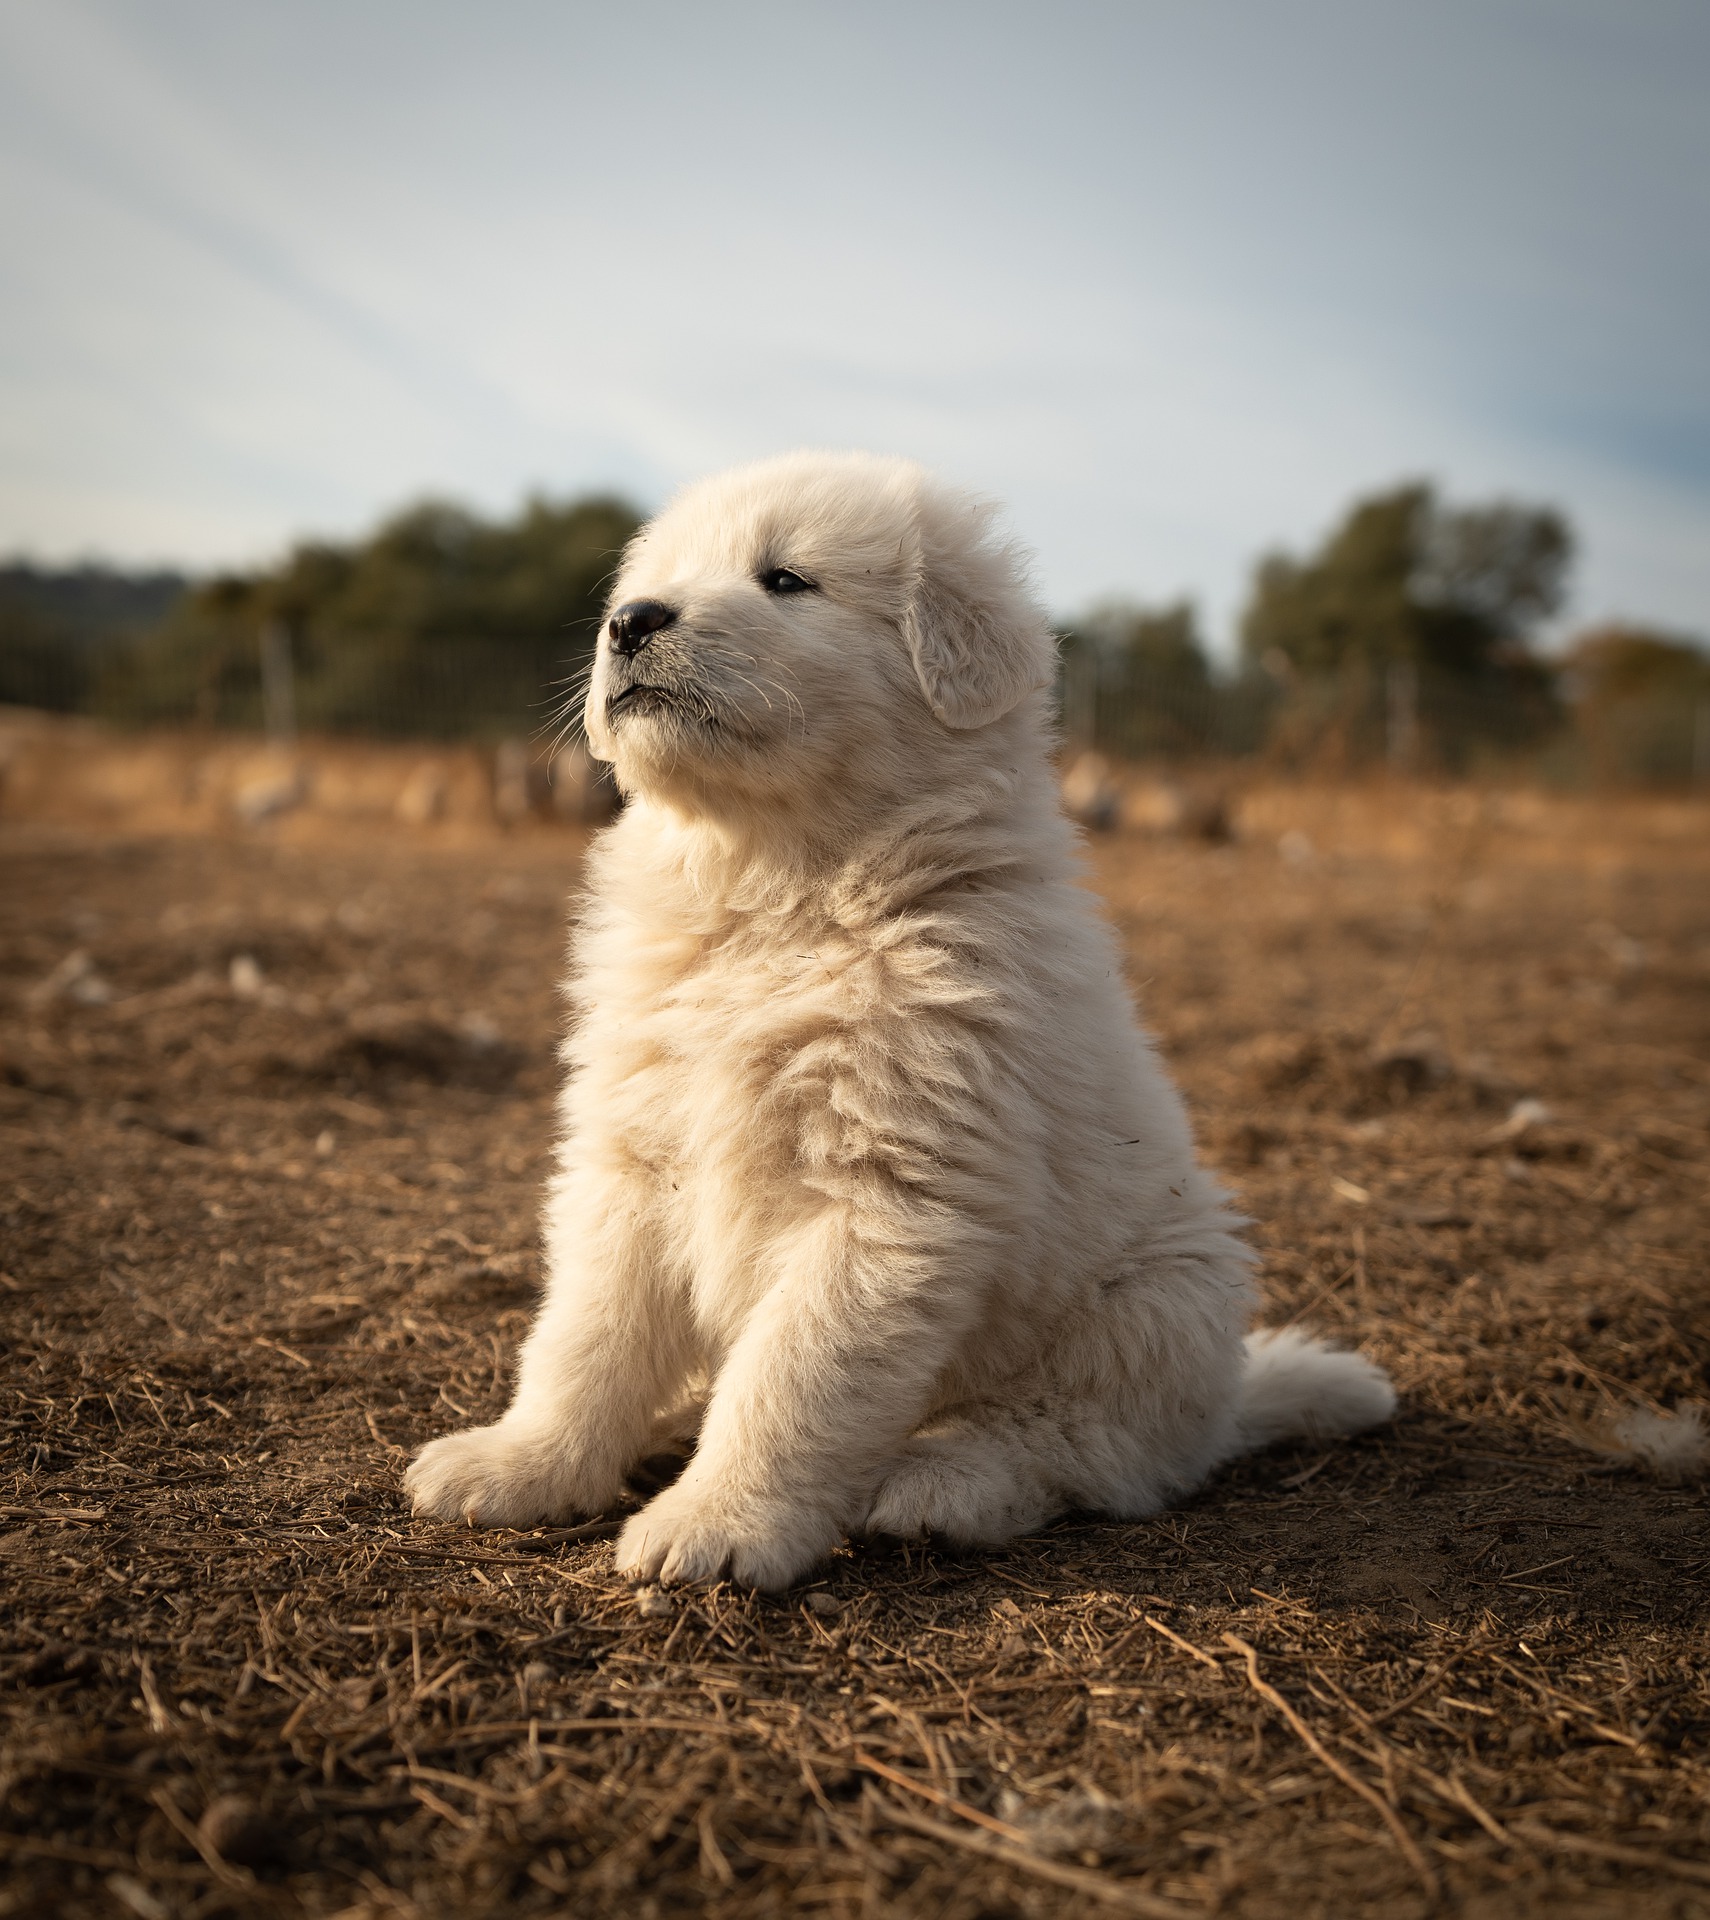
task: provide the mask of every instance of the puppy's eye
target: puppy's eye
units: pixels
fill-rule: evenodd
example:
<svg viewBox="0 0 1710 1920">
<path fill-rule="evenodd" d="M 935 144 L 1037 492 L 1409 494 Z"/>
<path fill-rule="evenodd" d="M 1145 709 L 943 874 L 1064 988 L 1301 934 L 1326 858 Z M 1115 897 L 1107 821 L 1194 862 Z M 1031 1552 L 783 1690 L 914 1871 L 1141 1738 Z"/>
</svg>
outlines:
<svg viewBox="0 0 1710 1920">
<path fill-rule="evenodd" d="M 816 590 L 816 584 L 790 568 L 778 567 L 762 573 L 758 576 L 759 583 L 767 593 L 780 595 L 797 594 Z"/>
</svg>

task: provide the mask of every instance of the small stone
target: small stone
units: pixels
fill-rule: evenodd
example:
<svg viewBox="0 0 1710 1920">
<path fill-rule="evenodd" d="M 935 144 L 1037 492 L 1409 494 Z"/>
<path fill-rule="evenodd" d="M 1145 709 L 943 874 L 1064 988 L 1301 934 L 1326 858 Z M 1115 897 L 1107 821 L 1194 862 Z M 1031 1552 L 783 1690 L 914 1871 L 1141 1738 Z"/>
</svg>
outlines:
<svg viewBox="0 0 1710 1920">
<path fill-rule="evenodd" d="M 676 1602 L 669 1594 L 657 1588 L 643 1588 L 636 1596 L 636 1608 L 643 1618 L 656 1619 L 670 1617 L 676 1611 Z"/>
<path fill-rule="evenodd" d="M 458 1025 L 459 1036 L 470 1049 L 477 1052 L 490 1052 L 502 1044 L 503 1036 L 498 1026 L 488 1015 L 478 1011 L 466 1013 Z"/>
<path fill-rule="evenodd" d="M 46 1006 L 61 997 L 85 1006 L 106 1005 L 114 996 L 110 985 L 95 969 L 87 951 L 77 950 L 67 955 L 47 977 L 28 990 L 25 996 L 26 1004 L 36 1007 Z"/>
<path fill-rule="evenodd" d="M 1277 847 L 1279 855 L 1286 864 L 1303 868 L 1313 865 L 1317 856 L 1317 851 L 1310 837 L 1297 828 L 1289 828 L 1278 838 Z"/>
<path fill-rule="evenodd" d="M 525 1666 L 522 1673 L 522 1678 L 526 1687 L 532 1691 L 549 1683 L 553 1676 L 553 1669 L 544 1661 L 534 1661 Z"/>
<path fill-rule="evenodd" d="M 444 769 L 435 761 L 423 761 L 412 771 L 399 794 L 394 809 L 395 817 L 405 824 L 423 826 L 439 820 L 445 811 L 448 794 L 448 784 Z"/>
<path fill-rule="evenodd" d="M 803 1594 L 803 1604 L 809 1611 L 824 1617 L 835 1617 L 843 1611 L 845 1603 L 826 1591 L 817 1589 Z"/>
<path fill-rule="evenodd" d="M 234 956 L 230 962 L 228 972 L 229 987 L 235 996 L 242 999 L 257 999 L 261 997 L 265 983 L 264 975 L 254 956 L 246 953 Z"/>
<path fill-rule="evenodd" d="M 253 1802 L 239 1793 L 221 1794 L 209 1803 L 198 1825 L 198 1835 L 211 1850 L 230 1864 L 252 1868 L 280 1860 L 285 1850 L 283 1838 L 276 1827 Z"/>
</svg>

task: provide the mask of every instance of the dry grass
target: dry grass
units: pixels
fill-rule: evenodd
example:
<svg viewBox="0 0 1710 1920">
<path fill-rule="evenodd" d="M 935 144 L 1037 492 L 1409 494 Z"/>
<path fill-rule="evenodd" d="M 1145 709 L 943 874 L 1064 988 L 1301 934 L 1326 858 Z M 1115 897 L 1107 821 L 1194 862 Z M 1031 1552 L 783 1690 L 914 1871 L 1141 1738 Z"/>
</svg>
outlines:
<svg viewBox="0 0 1710 1920">
<path fill-rule="evenodd" d="M 6 1317 L 1 1910 L 20 1914 L 725 1915 L 1710 1915 L 1710 1741 L 1704 1492 L 1602 1452 L 1622 1415 L 1705 1396 L 1710 1346 L 1704 1261 L 1710 1109 L 1710 860 L 1702 812 L 1281 792 L 1247 797 L 1235 847 L 1114 840 L 1095 859 L 1145 1001 L 1218 1161 L 1256 1219 L 1272 1309 L 1369 1347 L 1397 1371 L 1406 1405 L 1394 1429 L 1356 1444 L 1258 1457 L 1153 1526 L 1070 1523 L 991 1558 L 854 1549 L 805 1595 L 634 1596 L 610 1575 L 607 1526 L 515 1537 L 415 1525 L 397 1500 L 404 1451 L 437 1430 L 497 1410 L 537 1273 L 531 1226 L 548 1136 L 556 958 L 577 843 L 543 833 L 456 848 L 388 829 L 158 839 L 19 825 L 0 835 L 0 1299 Z"/>
</svg>

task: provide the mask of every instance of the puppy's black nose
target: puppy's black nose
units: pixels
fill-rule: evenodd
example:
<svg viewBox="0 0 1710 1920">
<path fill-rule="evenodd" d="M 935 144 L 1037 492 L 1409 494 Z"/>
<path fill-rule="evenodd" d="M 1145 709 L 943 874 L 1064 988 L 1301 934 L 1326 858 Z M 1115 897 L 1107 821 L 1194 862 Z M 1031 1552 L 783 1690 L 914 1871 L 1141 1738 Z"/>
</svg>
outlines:
<svg viewBox="0 0 1710 1920">
<path fill-rule="evenodd" d="M 616 610 L 609 621 L 609 633 L 614 650 L 625 657 L 639 652 L 653 634 L 670 626 L 678 617 L 677 610 L 657 600 L 643 599 L 625 603 Z"/>
</svg>

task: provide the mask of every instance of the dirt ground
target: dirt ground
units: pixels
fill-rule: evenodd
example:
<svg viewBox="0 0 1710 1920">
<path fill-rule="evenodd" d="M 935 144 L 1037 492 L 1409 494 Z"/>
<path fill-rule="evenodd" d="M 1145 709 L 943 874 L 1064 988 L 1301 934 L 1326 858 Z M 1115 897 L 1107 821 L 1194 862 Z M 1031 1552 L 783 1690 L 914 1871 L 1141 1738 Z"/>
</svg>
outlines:
<svg viewBox="0 0 1710 1920">
<path fill-rule="evenodd" d="M 6 1336 L 0 1499 L 0 1911 L 21 1915 L 378 1915 L 1273 1916 L 1710 1916 L 1710 1654 L 1706 1493 L 1603 1450 L 1620 1413 L 1705 1397 L 1710 1354 L 1710 810 L 1677 804 L 1282 789 L 1243 797 L 1234 845 L 1114 836 L 1092 852 L 1141 999 L 1262 1249 L 1269 1318 L 1304 1320 L 1383 1359 L 1404 1392 L 1394 1428 L 1352 1443 L 1258 1456 L 1155 1525 L 1070 1521 L 998 1555 L 855 1547 L 805 1593 L 635 1595 L 610 1573 L 610 1523 L 516 1536 L 416 1524 L 399 1503 L 400 1466 L 420 1440 L 499 1410 L 538 1274 L 533 1221 L 549 1138 L 557 965 L 582 842 L 568 829 L 468 836 L 308 822 L 177 836 L 0 821 L 0 1305 Z"/>
</svg>

